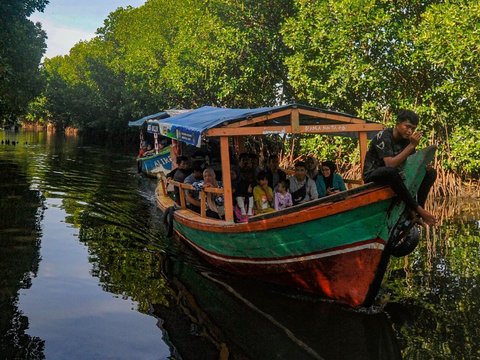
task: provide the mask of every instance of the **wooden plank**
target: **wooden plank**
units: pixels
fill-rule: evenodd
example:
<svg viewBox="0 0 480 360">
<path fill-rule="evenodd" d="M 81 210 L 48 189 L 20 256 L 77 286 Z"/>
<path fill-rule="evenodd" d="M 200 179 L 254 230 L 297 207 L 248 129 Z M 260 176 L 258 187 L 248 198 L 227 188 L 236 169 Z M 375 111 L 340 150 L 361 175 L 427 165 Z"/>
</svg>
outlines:
<svg viewBox="0 0 480 360">
<path fill-rule="evenodd" d="M 230 128 L 235 128 L 247 126 L 259 123 L 259 122 L 263 122 L 277 118 L 289 115 L 291 113 L 292 109 L 287 109 L 282 111 L 281 111 L 270 114 L 260 116 L 251 118 L 251 119 L 244 120 L 226 125 L 225 127 Z"/>
<path fill-rule="evenodd" d="M 259 126 L 257 127 L 253 127 L 231 128 L 214 128 L 207 131 L 205 133 L 206 136 L 232 136 L 255 135 L 264 135 L 278 133 L 276 134 L 287 133 L 291 133 L 291 126 L 273 126 L 263 127 Z"/>
<path fill-rule="evenodd" d="M 195 188 L 190 184 L 183 183 L 172 180 L 168 180 L 167 182 L 184 190 L 196 190 L 196 188 Z M 221 188 L 220 188 L 208 187 L 210 188 L 206 188 L 202 189 L 203 192 L 219 194 L 223 194 L 224 192 L 225 191 Z"/>
<path fill-rule="evenodd" d="M 230 164 L 229 149 L 229 137 L 221 137 L 220 140 L 221 160 L 222 168 L 222 176 L 224 191 L 225 220 L 229 223 L 234 223 L 233 212 L 233 198 L 231 184 Z"/>
<path fill-rule="evenodd" d="M 351 117 L 339 114 L 332 114 L 319 112 L 311 110 L 303 109 L 299 109 L 300 114 L 305 115 L 312 116 L 310 117 L 320 118 L 339 121 L 345 123 L 350 123 L 361 124 L 368 123 L 364 120 L 356 117 L 352 118 Z"/>
<path fill-rule="evenodd" d="M 348 183 L 349 184 L 353 184 L 362 185 L 364 183 L 363 180 L 359 179 L 349 179 L 345 178 L 343 179 L 346 184 Z"/>
<path fill-rule="evenodd" d="M 182 186 L 180 186 L 179 191 L 180 201 L 180 205 L 183 210 L 184 208 L 185 210 L 186 206 L 185 192 Z"/>
<path fill-rule="evenodd" d="M 168 208 L 175 205 L 175 202 L 167 195 L 161 194 L 158 190 L 156 193 L 156 201 L 157 205 L 162 212 L 163 212 Z"/>
<path fill-rule="evenodd" d="M 160 182 L 163 195 L 167 195 L 166 185 L 165 184 L 165 180 L 164 178 L 160 176 L 159 179 Z"/>
<path fill-rule="evenodd" d="M 180 188 L 180 189 L 187 190 L 195 190 L 195 188 L 190 184 L 188 184 L 176 181 L 170 179 L 167 181 L 168 183 Z"/>
<path fill-rule="evenodd" d="M 379 131 L 384 129 L 384 125 L 371 123 L 361 124 L 343 124 L 317 125 L 300 125 L 298 133 L 323 134 L 335 133 L 354 132 Z M 205 134 L 207 136 L 233 136 L 256 135 L 281 134 L 288 133 L 293 133 L 292 127 L 287 125 L 288 126 L 266 126 L 235 128 L 216 128 L 208 130 Z"/>
<path fill-rule="evenodd" d="M 201 192 L 209 193 L 213 193 L 223 195 L 224 193 L 224 189 L 222 188 L 209 187 L 207 188 L 203 188 Z"/>
<path fill-rule="evenodd" d="M 191 184 L 187 184 L 172 180 L 168 178 L 167 183 L 168 183 L 179 188 L 180 200 L 180 205 L 182 209 L 186 209 L 186 205 L 185 190 L 196 190 Z M 212 193 L 222 195 L 224 195 L 225 192 L 223 188 L 215 188 L 205 188 L 199 191 L 201 203 L 201 211 L 202 217 L 206 217 L 206 193 Z M 232 208 L 232 218 L 233 216 L 233 206 Z M 164 195 L 168 195 L 165 192 Z"/>
<path fill-rule="evenodd" d="M 331 133 L 354 132 L 377 131 L 385 129 L 383 124 L 369 123 L 364 124 L 341 124 L 319 125 L 310 125 L 300 126 L 300 132 L 311 133 L 326 134 Z"/>
<path fill-rule="evenodd" d="M 350 117 L 345 115 L 339 114 L 333 114 L 311 110 L 299 108 L 300 109 L 292 108 L 270 114 L 255 117 L 226 125 L 225 127 L 230 128 L 235 128 L 248 126 L 273 119 L 281 117 L 290 115 L 296 112 L 296 113 L 316 118 L 332 120 L 339 121 L 343 123 L 363 124 L 367 121 L 356 117 Z"/>
</svg>

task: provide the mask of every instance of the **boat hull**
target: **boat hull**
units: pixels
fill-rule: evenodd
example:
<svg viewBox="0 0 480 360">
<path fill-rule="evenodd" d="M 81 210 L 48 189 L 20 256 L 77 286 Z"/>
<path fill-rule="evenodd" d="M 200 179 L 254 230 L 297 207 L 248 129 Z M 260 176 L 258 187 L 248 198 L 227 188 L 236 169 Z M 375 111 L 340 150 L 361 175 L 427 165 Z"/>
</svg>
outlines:
<svg viewBox="0 0 480 360">
<path fill-rule="evenodd" d="M 393 232 L 405 210 L 405 204 L 397 200 L 391 188 L 370 184 L 359 188 L 284 210 L 253 218 L 249 223 L 232 224 L 219 220 L 204 218 L 186 209 L 175 210 L 173 217 L 173 231 L 212 265 L 230 272 L 271 282 L 318 294 L 329 299 L 355 307 L 371 304 L 377 294 L 390 257 L 389 246 Z M 414 155 L 406 169 L 406 184 L 412 192 L 416 192 L 425 174 L 425 166 L 433 157 L 434 149 Z M 157 199 L 160 209 L 164 210 L 175 205 L 170 198 L 157 192 Z"/>
<path fill-rule="evenodd" d="M 147 175 L 147 176 L 156 177 L 158 173 L 163 172 L 165 175 L 172 170 L 172 162 L 170 154 L 170 145 L 158 153 L 150 156 L 139 158 L 137 160 L 138 167 L 139 171 Z"/>
<path fill-rule="evenodd" d="M 342 206 L 327 202 L 286 214 L 279 218 L 272 218 L 246 224 L 236 224 L 228 227 L 220 221 L 210 220 L 210 224 L 202 224 L 196 215 L 187 210 L 175 211 L 174 231 L 178 235 L 212 265 L 226 271 L 320 295 L 326 298 L 355 307 L 363 305 L 370 300 L 371 286 L 377 277 L 382 277 L 385 269 L 380 266 L 389 234 L 387 209 L 391 205 L 393 193 L 388 188 L 377 188 L 342 201 Z M 372 197 L 378 200 L 374 203 L 371 202 Z"/>
<path fill-rule="evenodd" d="M 201 254 L 212 265 L 230 272 L 268 282 L 273 283 L 311 293 L 319 294 L 326 298 L 355 307 L 363 305 L 367 299 L 371 286 L 377 274 L 385 245 L 383 240 L 377 239 L 340 248 L 335 248 L 319 253 L 287 258 L 273 258 L 268 260 L 229 258 L 206 252 L 184 237 L 182 238 Z"/>
</svg>

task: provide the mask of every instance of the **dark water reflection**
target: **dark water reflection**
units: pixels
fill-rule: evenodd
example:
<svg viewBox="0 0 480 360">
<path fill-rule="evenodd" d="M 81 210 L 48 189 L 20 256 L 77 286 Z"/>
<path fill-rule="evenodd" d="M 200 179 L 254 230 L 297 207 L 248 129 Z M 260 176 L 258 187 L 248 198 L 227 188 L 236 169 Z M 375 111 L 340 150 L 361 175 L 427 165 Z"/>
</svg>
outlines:
<svg viewBox="0 0 480 360">
<path fill-rule="evenodd" d="M 0 359 L 352 359 L 382 359 L 479 358 L 478 318 L 479 234 L 477 205 L 442 204 L 443 224 L 433 232 L 425 233 L 422 246 L 407 258 L 394 261 L 385 288 L 390 297 L 386 307 L 356 311 L 261 284 L 223 275 L 202 264 L 195 255 L 174 240 L 164 239 L 159 213 L 155 207 L 153 196 L 154 183 L 137 175 L 131 151 L 89 144 L 81 139 L 52 136 L 45 133 L 21 133 L 15 135 L 20 144 L 16 146 L 0 145 Z M 14 135 L 0 132 L 0 140 Z"/>
<path fill-rule="evenodd" d="M 0 162 L 0 279 L 0 334 L 4 335 L 0 345 L 0 356 L 6 359 L 15 357 L 24 358 L 43 358 L 44 341 L 38 337 L 27 335 L 28 319 L 17 307 L 18 299 L 18 292 L 22 289 L 29 289 L 32 284 L 32 279 L 37 275 L 40 258 L 39 252 L 40 246 L 40 222 L 43 210 L 42 208 L 43 202 L 40 192 L 29 188 L 28 180 L 19 165 L 12 161 Z"/>
<path fill-rule="evenodd" d="M 398 309 L 395 313 L 397 324 L 397 337 L 402 345 L 405 358 L 441 359 L 480 359 L 480 331 L 478 326 L 480 318 L 480 207 L 478 199 L 456 199 L 448 201 L 437 201 L 430 204 L 441 219 L 441 226 L 424 232 L 422 242 L 417 250 L 405 259 L 398 259 L 392 264 L 390 277 L 385 286 L 392 294 L 390 307 Z"/>
</svg>

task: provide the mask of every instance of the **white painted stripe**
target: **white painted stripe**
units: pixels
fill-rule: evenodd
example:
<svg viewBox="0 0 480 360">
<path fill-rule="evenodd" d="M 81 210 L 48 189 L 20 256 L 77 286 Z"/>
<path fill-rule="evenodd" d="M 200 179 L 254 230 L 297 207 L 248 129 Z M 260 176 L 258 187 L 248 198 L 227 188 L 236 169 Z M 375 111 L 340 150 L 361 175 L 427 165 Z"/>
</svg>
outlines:
<svg viewBox="0 0 480 360">
<path fill-rule="evenodd" d="M 304 256 L 300 256 L 286 259 L 260 260 L 238 259 L 225 257 L 208 252 L 189 240 L 183 237 L 187 242 L 200 252 L 207 256 L 216 260 L 225 262 L 234 263 L 250 264 L 265 265 L 275 265 L 306 261 L 318 259 L 363 250 L 365 249 L 382 250 L 384 249 L 384 245 L 380 243 L 375 242 L 347 248 L 343 249 L 335 250 Z"/>
</svg>

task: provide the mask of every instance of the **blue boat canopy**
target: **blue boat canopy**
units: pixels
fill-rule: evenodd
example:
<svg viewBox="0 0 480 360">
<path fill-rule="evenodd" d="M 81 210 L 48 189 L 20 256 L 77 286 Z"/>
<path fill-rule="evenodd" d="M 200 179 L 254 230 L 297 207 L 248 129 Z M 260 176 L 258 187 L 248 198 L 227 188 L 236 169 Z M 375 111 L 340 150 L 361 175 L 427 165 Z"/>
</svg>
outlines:
<svg viewBox="0 0 480 360">
<path fill-rule="evenodd" d="M 141 127 L 146 121 L 153 120 L 159 120 L 171 116 L 166 112 L 157 112 L 159 113 L 152 114 L 141 118 L 137 120 L 129 121 L 128 124 L 129 127 Z"/>
<path fill-rule="evenodd" d="M 160 131 L 162 135 L 171 137 L 183 142 L 200 147 L 201 143 L 201 135 L 207 130 L 215 127 L 221 124 L 225 124 L 236 121 L 271 112 L 275 109 L 285 107 L 265 107 L 253 109 L 241 109 L 221 108 L 209 106 L 205 106 L 195 110 L 165 119 L 160 120 Z"/>
<path fill-rule="evenodd" d="M 211 129 L 228 127 L 222 135 L 240 135 L 242 126 L 247 125 L 252 130 L 254 125 L 257 132 L 250 135 L 259 135 L 301 132 L 306 133 L 326 133 L 343 136 L 358 137 L 357 127 L 348 125 L 368 124 L 376 125 L 376 129 L 367 127 L 363 130 L 371 135 L 379 129 L 379 124 L 363 120 L 348 114 L 324 110 L 298 104 L 289 104 L 280 106 L 249 109 L 235 109 L 206 106 L 174 116 L 158 120 L 161 134 L 186 143 L 200 147 L 203 135 L 215 136 Z M 304 126 L 298 131 L 294 131 L 291 124 L 291 114 L 294 110 L 298 110 L 299 126 Z M 239 121 L 254 119 L 260 119 L 250 124 L 240 124 Z M 234 124 L 238 122 L 238 127 Z"/>
</svg>

